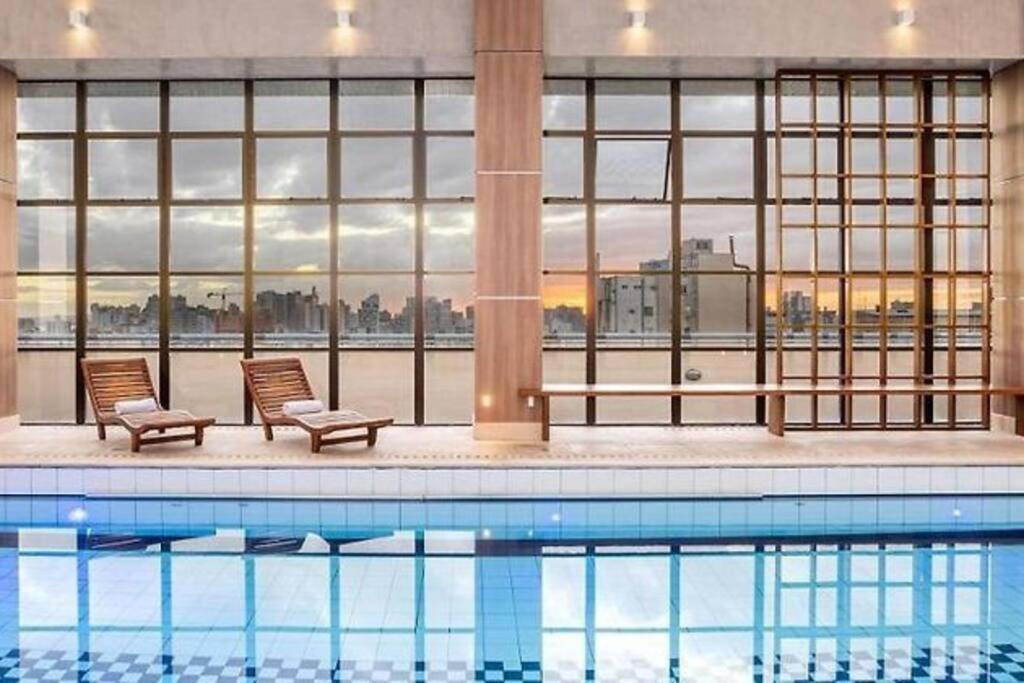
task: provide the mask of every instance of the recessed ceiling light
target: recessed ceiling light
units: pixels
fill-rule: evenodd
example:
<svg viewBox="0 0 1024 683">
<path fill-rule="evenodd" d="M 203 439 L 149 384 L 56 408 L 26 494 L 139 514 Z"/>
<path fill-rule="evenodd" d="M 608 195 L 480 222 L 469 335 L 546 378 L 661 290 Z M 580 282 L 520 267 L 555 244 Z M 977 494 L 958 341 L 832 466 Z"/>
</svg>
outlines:
<svg viewBox="0 0 1024 683">
<path fill-rule="evenodd" d="M 912 8 L 902 8 L 894 11 L 893 16 L 893 24 L 898 27 L 909 27 L 914 25 L 916 21 L 916 11 Z"/>
<path fill-rule="evenodd" d="M 83 29 L 88 27 L 89 21 L 89 16 L 87 11 L 83 9 L 71 9 L 68 14 L 68 26 L 75 29 Z"/>
<path fill-rule="evenodd" d="M 339 28 L 348 28 L 352 26 L 353 22 L 353 12 L 349 10 L 337 10 L 335 14 L 336 16 L 336 26 Z"/>
<path fill-rule="evenodd" d="M 647 15 L 646 11 L 631 11 L 627 13 L 628 21 L 628 25 L 630 28 L 637 29 L 645 28 L 647 24 Z"/>
</svg>

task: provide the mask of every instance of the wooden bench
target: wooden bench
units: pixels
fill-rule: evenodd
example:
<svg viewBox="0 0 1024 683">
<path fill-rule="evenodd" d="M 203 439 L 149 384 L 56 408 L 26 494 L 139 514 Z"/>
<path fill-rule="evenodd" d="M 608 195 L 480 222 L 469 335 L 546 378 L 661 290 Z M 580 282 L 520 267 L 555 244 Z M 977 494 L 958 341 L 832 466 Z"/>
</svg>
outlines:
<svg viewBox="0 0 1024 683">
<path fill-rule="evenodd" d="M 790 396 L 818 397 L 823 396 L 948 396 L 1014 396 L 1015 433 L 1024 437 L 1024 386 L 998 386 L 974 383 L 894 383 L 820 384 L 794 382 L 759 384 L 709 384 L 695 382 L 683 384 L 546 384 L 539 388 L 525 388 L 520 390 L 520 396 L 537 401 L 541 412 L 543 441 L 550 440 L 550 402 L 551 398 L 630 397 L 766 397 L 768 407 L 767 427 L 770 433 L 782 437 L 785 430 L 786 398 Z"/>
</svg>

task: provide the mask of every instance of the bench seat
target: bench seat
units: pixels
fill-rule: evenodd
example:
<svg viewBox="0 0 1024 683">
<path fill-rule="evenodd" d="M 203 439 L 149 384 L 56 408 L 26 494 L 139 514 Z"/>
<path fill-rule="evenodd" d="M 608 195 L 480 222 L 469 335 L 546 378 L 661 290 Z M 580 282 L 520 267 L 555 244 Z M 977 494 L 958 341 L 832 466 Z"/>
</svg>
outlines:
<svg viewBox="0 0 1024 683">
<path fill-rule="evenodd" d="M 748 383 L 620 384 L 611 383 L 591 384 L 551 383 L 538 388 L 525 388 L 520 390 L 520 396 L 540 403 L 543 440 L 548 441 L 550 430 L 550 399 L 565 397 L 736 397 L 766 397 L 768 404 L 768 428 L 770 433 L 782 437 L 785 429 L 785 399 L 789 396 L 988 396 L 1004 395 L 1015 397 L 1016 434 L 1024 436 L 1024 386 L 1000 386 L 975 382 L 950 383 L 946 382 L 927 383 L 898 381 L 888 382 L 818 383 L 791 381 L 780 383 Z"/>
</svg>

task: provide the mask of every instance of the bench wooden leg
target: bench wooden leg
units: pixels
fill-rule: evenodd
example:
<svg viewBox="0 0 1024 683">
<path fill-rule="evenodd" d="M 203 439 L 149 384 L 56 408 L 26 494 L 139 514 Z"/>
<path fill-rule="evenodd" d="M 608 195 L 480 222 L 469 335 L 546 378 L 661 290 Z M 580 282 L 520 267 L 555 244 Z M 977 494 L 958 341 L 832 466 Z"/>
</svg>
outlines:
<svg viewBox="0 0 1024 683">
<path fill-rule="evenodd" d="M 1015 433 L 1019 436 L 1024 436 L 1024 395 L 1014 395 L 1015 421 Z"/>
<path fill-rule="evenodd" d="M 781 394 L 776 395 L 770 395 L 768 398 L 768 429 L 769 433 L 780 437 L 784 435 L 785 423 L 785 396 Z"/>
<path fill-rule="evenodd" d="M 97 423 L 97 427 L 98 435 L 99 440 L 106 440 L 106 428 L 104 424 Z"/>
<path fill-rule="evenodd" d="M 273 435 L 272 426 L 268 424 L 263 424 L 263 428 L 265 439 L 268 441 L 273 441 Z"/>
<path fill-rule="evenodd" d="M 541 410 L 542 430 L 541 437 L 544 442 L 550 441 L 550 396 L 543 396 L 539 398 Z"/>
</svg>

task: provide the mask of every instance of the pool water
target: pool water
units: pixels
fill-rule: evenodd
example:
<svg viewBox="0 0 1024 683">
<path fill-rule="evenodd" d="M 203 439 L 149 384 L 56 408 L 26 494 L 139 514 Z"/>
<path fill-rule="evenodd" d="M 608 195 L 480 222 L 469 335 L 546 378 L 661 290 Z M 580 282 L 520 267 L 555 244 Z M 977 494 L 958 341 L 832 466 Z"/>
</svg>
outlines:
<svg viewBox="0 0 1024 683">
<path fill-rule="evenodd" d="M 747 500 L 474 502 L 125 500 L 58 497 L 0 497 L 0 680 L 225 682 L 230 681 L 600 681 L 604 682 L 721 681 L 1024 681 L 1024 498 L 1003 497 L 789 498 Z"/>
</svg>

